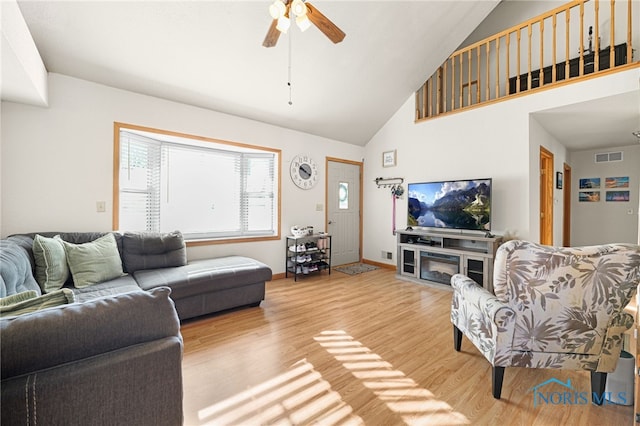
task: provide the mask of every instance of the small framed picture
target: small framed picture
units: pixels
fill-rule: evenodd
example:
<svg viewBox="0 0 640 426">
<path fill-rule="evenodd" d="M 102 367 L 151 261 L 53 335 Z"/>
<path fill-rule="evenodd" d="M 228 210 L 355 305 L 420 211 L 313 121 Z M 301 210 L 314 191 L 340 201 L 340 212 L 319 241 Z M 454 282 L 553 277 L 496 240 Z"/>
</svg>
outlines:
<svg viewBox="0 0 640 426">
<path fill-rule="evenodd" d="M 396 166 L 396 150 L 391 150 L 393 151 L 387 151 L 383 152 L 382 157 L 382 166 L 385 167 L 391 167 Z"/>
<path fill-rule="evenodd" d="M 584 192 L 579 192 L 579 201 L 582 202 L 599 202 L 600 200 L 600 191 L 582 191 Z"/>
<path fill-rule="evenodd" d="M 600 178 L 596 178 L 581 178 L 579 181 L 579 189 L 599 189 L 601 184 L 600 182 Z"/>
<path fill-rule="evenodd" d="M 623 177 L 607 177 L 605 180 L 605 187 L 608 188 L 628 188 L 629 186 L 629 179 L 628 175 Z"/>
<path fill-rule="evenodd" d="M 561 172 L 556 172 L 556 188 L 558 189 L 562 189 L 563 187 L 563 173 Z"/>
<path fill-rule="evenodd" d="M 630 198 L 630 191 L 607 191 L 606 194 L 606 201 L 609 202 L 628 202 Z"/>
</svg>

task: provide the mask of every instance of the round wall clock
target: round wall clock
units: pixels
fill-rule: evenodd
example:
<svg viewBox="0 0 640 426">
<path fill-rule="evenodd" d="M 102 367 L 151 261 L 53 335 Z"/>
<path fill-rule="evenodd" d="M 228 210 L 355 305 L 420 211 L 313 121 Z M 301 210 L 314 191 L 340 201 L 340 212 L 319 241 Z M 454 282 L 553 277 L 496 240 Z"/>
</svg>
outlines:
<svg viewBox="0 0 640 426">
<path fill-rule="evenodd" d="M 293 181 L 297 186 L 303 189 L 310 189 L 317 183 L 318 173 L 318 169 L 316 163 L 309 155 L 297 155 L 292 159 L 290 169 L 290 174 Z"/>
</svg>

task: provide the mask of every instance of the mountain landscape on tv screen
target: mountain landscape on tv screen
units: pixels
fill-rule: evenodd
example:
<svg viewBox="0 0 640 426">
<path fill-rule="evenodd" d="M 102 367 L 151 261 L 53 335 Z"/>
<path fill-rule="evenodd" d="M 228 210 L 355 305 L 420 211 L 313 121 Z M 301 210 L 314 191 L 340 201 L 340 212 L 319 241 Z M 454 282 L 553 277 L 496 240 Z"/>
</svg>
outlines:
<svg viewBox="0 0 640 426">
<path fill-rule="evenodd" d="M 410 196 L 408 201 L 409 221 L 408 226 L 415 226 L 448 228 L 478 230 L 490 230 L 490 208 L 491 194 L 490 186 L 484 181 L 470 182 L 474 184 L 464 189 L 447 189 L 446 183 L 437 183 L 432 185 L 440 185 L 439 191 L 442 195 L 430 204 L 423 202 L 416 198 Z"/>
</svg>

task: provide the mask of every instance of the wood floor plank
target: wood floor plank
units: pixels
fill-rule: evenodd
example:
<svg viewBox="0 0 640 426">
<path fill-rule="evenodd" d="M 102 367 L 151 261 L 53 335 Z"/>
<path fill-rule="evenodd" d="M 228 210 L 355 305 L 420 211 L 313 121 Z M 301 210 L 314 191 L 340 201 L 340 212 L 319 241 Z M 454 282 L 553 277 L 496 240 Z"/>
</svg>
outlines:
<svg viewBox="0 0 640 426">
<path fill-rule="evenodd" d="M 183 362 L 185 425 L 224 424 L 354 424 L 377 425 L 426 424 L 616 425 L 632 424 L 633 406 L 540 404 L 534 408 L 531 388 L 553 377 L 563 381 L 570 379 L 574 389 L 589 392 L 590 381 L 588 372 L 515 368 L 506 368 L 501 401 L 491 397 L 491 366 L 465 337 L 460 353 L 454 351 L 450 313 L 451 289 L 420 285 L 395 279 L 394 271 L 380 269 L 353 276 L 338 272 L 304 277 L 296 282 L 288 278 L 267 283 L 266 299 L 260 307 L 244 309 L 187 321 L 181 327 L 185 347 Z M 549 384 L 551 391 L 564 391 Z"/>
</svg>

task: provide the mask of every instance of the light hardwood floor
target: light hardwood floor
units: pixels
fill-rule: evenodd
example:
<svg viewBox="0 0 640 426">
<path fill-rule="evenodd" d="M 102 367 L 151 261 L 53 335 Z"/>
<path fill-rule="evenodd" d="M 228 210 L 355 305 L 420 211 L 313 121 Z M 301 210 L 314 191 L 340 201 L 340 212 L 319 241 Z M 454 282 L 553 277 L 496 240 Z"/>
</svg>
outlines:
<svg viewBox="0 0 640 426">
<path fill-rule="evenodd" d="M 267 283 L 266 299 L 260 307 L 244 309 L 185 322 L 182 327 L 185 347 L 183 362 L 185 425 L 328 424 L 400 425 L 404 424 L 545 425 L 632 425 L 633 406 L 560 405 L 540 404 L 534 407 L 532 388 L 549 379 L 570 380 L 574 389 L 589 392 L 588 372 L 506 368 L 501 401 L 491 397 L 491 366 L 467 339 L 463 339 L 461 353 L 454 352 L 450 311 L 451 291 L 397 280 L 394 271 L 379 269 L 353 276 L 334 271 L 297 280 L 283 279 Z M 563 392 L 564 388 L 554 384 L 546 386 L 546 391 Z"/>
</svg>

